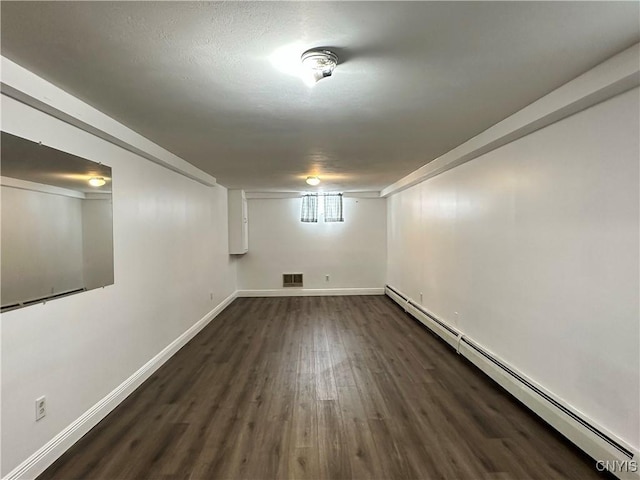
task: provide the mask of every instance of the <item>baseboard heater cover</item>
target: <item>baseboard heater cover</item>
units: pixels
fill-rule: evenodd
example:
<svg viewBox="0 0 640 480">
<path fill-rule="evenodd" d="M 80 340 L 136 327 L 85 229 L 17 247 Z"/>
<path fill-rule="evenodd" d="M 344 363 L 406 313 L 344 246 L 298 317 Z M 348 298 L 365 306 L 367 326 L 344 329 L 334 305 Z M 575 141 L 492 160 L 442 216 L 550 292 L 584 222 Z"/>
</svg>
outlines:
<svg viewBox="0 0 640 480">
<path fill-rule="evenodd" d="M 463 336 L 461 341 L 468 345 L 474 350 L 515 379 L 525 385 L 534 392 L 555 407 L 593 433 L 631 460 L 634 456 L 633 452 L 606 434 L 578 415 L 543 391 L 529 381 L 474 343 L 467 338 Z"/>
<path fill-rule="evenodd" d="M 460 333 L 449 326 L 427 311 L 421 306 L 417 304 L 411 300 L 407 301 L 411 306 L 415 308 L 425 315 L 438 324 L 443 328 L 456 337 L 460 336 Z"/>
<path fill-rule="evenodd" d="M 436 316 L 394 288 L 387 285 L 386 287 L 387 295 L 399 297 L 400 301 L 396 298 L 394 298 L 408 313 L 410 313 L 428 328 L 437 334 L 459 352 L 459 345 L 461 333 L 445 323 Z M 414 314 L 416 312 L 420 314 L 426 319 L 426 321 Z"/>
<path fill-rule="evenodd" d="M 388 285 L 386 285 L 386 289 L 390 290 L 405 301 L 408 302 L 409 300 L 409 298 L 405 296 L 400 292 L 392 287 Z"/>
<path fill-rule="evenodd" d="M 534 395 L 550 409 L 555 410 L 557 416 L 563 416 L 588 432 L 629 460 L 637 456 L 637 452 L 614 438 L 550 395 L 524 376 L 473 341 L 462 333 L 457 331 L 410 298 L 388 284 L 386 287 L 387 295 L 403 306 L 407 312 L 411 313 L 407 307 L 423 315 L 450 334 L 458 336 L 458 353 L 461 353 L 460 348 L 461 344 L 470 349 L 508 377 L 513 384 L 518 384 L 520 389 L 529 391 L 529 395 Z M 466 355 L 464 356 L 480 367 L 485 374 L 493 376 L 470 358 Z M 566 436 L 568 435 L 560 428 L 552 423 L 547 422 Z M 632 473 L 633 478 L 637 478 L 637 472 L 612 472 L 625 474 Z M 583 445 L 581 445 L 572 438 L 567 437 L 586 451 Z M 528 405 L 527 406 L 539 414 L 535 409 Z M 418 318 L 425 325 L 429 325 Z M 518 399 L 524 403 L 523 398 Z"/>
</svg>

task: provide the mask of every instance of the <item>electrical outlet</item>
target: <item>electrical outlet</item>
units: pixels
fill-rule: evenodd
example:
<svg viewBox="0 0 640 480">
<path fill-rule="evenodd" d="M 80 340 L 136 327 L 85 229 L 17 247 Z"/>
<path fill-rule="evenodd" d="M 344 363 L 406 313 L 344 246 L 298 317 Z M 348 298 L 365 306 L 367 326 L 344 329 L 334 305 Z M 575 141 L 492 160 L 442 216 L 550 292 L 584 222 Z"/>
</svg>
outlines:
<svg viewBox="0 0 640 480">
<path fill-rule="evenodd" d="M 213 300 L 213 296 L 214 296 L 212 291 L 210 294 L 210 300 Z"/>
<path fill-rule="evenodd" d="M 330 281 L 330 275 L 326 274 L 328 275 L 325 275 L 325 281 L 328 282 Z"/>
<path fill-rule="evenodd" d="M 423 294 L 421 291 L 419 294 L 420 300 L 421 305 L 423 302 Z"/>
<path fill-rule="evenodd" d="M 47 397 L 43 396 L 36 399 L 36 421 L 40 420 L 41 419 L 46 416 L 46 398 Z"/>
</svg>

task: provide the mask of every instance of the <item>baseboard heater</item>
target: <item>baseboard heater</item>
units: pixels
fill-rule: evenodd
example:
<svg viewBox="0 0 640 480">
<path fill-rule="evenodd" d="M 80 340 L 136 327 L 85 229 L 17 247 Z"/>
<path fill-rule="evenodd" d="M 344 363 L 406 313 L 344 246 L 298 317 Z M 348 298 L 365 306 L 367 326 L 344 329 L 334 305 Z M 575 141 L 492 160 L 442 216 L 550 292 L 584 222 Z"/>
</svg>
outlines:
<svg viewBox="0 0 640 480">
<path fill-rule="evenodd" d="M 539 387 L 533 382 L 463 334 L 390 285 L 386 285 L 386 294 L 423 324 L 439 335 L 459 353 L 463 355 L 504 388 L 575 444 L 596 460 L 628 465 L 625 461 L 637 460 L 638 452 L 613 437 Z M 640 478 L 637 471 L 629 470 L 612 472 L 620 478 Z"/>
<path fill-rule="evenodd" d="M 528 387 L 545 400 L 599 437 L 631 460 L 634 456 L 633 452 L 622 445 L 597 428 L 550 396 L 494 357 L 472 342 L 463 336 L 461 340 L 490 361 L 515 379 Z"/>
<path fill-rule="evenodd" d="M 433 314 L 394 288 L 386 284 L 386 291 L 388 296 L 389 296 L 402 306 L 407 312 L 412 313 L 410 309 L 415 309 L 429 320 L 446 332 L 446 335 L 441 334 L 445 333 L 431 327 L 435 326 L 426 323 L 419 318 L 416 318 L 422 323 L 436 333 L 441 335 L 442 338 L 454 348 L 458 350 L 459 339 L 463 334 L 438 318 Z M 403 301 L 399 302 L 394 296 L 398 297 Z M 390 291 L 393 295 L 388 295 Z"/>
</svg>

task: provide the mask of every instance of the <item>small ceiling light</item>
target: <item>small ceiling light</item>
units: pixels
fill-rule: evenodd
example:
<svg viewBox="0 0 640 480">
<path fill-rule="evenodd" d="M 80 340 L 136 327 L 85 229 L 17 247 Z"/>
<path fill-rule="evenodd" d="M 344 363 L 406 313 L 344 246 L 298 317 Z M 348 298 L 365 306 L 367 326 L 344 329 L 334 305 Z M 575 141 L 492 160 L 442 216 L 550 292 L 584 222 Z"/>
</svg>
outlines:
<svg viewBox="0 0 640 480">
<path fill-rule="evenodd" d="M 331 76 L 338 63 L 338 58 L 336 54 L 328 50 L 322 49 L 312 49 L 302 53 L 301 60 L 306 71 L 305 78 L 305 82 L 312 85 L 323 78 Z"/>
<path fill-rule="evenodd" d="M 105 185 L 106 182 L 104 178 L 102 177 L 93 177 L 89 180 L 89 184 L 94 187 L 99 187 Z"/>
<path fill-rule="evenodd" d="M 316 176 L 310 176 L 306 178 L 306 183 L 312 186 L 316 186 L 320 183 L 320 179 Z"/>
</svg>

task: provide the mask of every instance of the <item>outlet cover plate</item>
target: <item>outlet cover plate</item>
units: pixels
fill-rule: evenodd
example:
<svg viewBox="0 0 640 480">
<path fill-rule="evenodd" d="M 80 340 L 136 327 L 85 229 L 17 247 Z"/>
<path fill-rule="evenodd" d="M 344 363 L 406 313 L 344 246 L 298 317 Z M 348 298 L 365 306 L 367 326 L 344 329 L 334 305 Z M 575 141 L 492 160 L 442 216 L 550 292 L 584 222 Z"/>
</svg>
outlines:
<svg viewBox="0 0 640 480">
<path fill-rule="evenodd" d="M 46 398 L 47 397 L 43 396 L 36 399 L 36 421 L 40 420 L 41 419 L 45 416 L 46 416 Z"/>
</svg>

